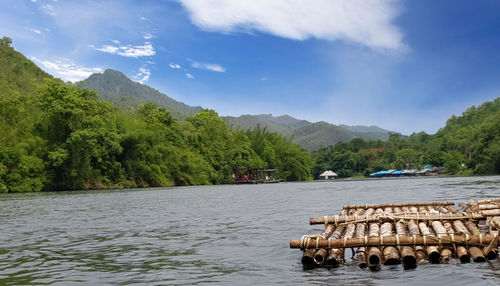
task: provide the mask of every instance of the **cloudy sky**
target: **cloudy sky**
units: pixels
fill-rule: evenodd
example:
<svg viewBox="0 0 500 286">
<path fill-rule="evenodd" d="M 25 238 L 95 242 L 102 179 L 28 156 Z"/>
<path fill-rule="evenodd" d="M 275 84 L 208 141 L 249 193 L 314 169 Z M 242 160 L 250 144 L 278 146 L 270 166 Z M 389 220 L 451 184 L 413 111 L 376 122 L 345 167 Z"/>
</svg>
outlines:
<svg viewBox="0 0 500 286">
<path fill-rule="evenodd" d="M 77 81 L 108 68 L 119 70 L 134 80 L 151 86 L 182 102 L 216 110 L 221 115 L 261 114 L 288 115 L 311 121 L 326 121 L 334 124 L 375 125 L 406 134 L 421 131 L 435 133 L 452 114 L 459 114 L 471 105 L 477 105 L 500 96 L 500 4 L 497 0 L 441 0 L 398 1 L 394 0 L 250 0 L 182 0 L 174 1 L 146 0 L 142 1 L 112 0 L 79 1 L 59 0 L 0 0 L 0 36 L 6 35 L 13 39 L 13 46 L 49 73 L 68 81 Z"/>
</svg>

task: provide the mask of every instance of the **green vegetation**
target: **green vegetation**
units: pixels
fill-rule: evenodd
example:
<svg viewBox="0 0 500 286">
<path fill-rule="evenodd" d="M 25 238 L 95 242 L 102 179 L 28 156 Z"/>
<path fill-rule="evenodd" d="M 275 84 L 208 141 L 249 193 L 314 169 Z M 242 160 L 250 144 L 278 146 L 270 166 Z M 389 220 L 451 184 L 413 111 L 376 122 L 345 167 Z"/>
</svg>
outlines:
<svg viewBox="0 0 500 286">
<path fill-rule="evenodd" d="M 228 183 L 233 180 L 233 172 L 249 173 L 259 169 L 278 169 L 277 176 L 287 181 L 308 180 L 327 169 L 335 170 L 341 177 L 362 176 L 384 169 L 419 169 L 425 164 L 443 167 L 448 174 L 500 174 L 500 98 L 469 109 L 460 116 L 450 118 L 445 126 L 434 135 L 415 133 L 407 137 L 392 132 L 387 141 L 357 138 L 319 149 L 311 154 L 281 135 L 259 127 L 246 130 L 234 130 L 212 110 L 202 110 L 196 113 L 191 109 L 182 110 L 186 121 L 178 121 L 168 109 L 153 103 L 142 103 L 128 110 L 118 108 L 108 101 L 99 100 L 99 94 L 53 78 L 13 49 L 9 38 L 5 37 L 0 40 L 0 192 L 26 192 L 30 191 L 215 184 Z M 320 124 L 309 124 L 287 117 L 273 118 L 276 125 L 294 124 L 295 132 L 304 128 L 313 131 L 303 132 L 310 137 L 325 129 Z M 352 127 L 363 133 L 380 132 L 372 128 Z"/>
<path fill-rule="evenodd" d="M 282 179 L 290 180 L 305 180 L 310 178 L 311 161 L 310 154 L 282 137 L 259 129 L 248 131 L 232 131 L 214 110 L 205 110 L 187 117 L 186 121 L 176 121 L 167 109 L 158 107 L 155 103 L 145 103 L 128 112 L 117 108 L 110 102 L 101 100 L 96 92 L 85 89 L 52 78 L 10 47 L 10 39 L 1 39 L 0 91 L 0 192 L 15 192 L 55 190 L 213 184 L 227 183 L 233 180 L 232 173 L 235 168 L 248 172 L 259 168 L 277 168 Z"/>
<path fill-rule="evenodd" d="M 293 143 L 298 144 L 303 148 L 309 151 L 313 151 L 317 150 L 322 146 L 326 146 L 333 145 L 339 142 L 348 142 L 355 138 L 388 140 L 389 131 L 375 126 L 353 126 L 341 125 L 337 126 L 326 122 L 320 122 L 312 123 L 305 120 L 299 120 L 287 115 L 279 116 L 275 117 L 270 114 L 262 114 L 260 115 L 244 115 L 237 117 L 226 116 L 222 119 L 227 122 L 232 129 L 238 129 L 249 130 L 259 127 L 291 139 Z"/>
<path fill-rule="evenodd" d="M 396 133 L 390 134 L 388 141 L 367 141 L 357 138 L 348 143 L 339 143 L 333 146 L 324 147 L 313 153 L 314 166 L 312 172 L 315 177 L 326 169 L 335 170 L 341 177 L 348 177 L 358 175 L 367 175 L 377 171 L 391 169 L 421 169 L 426 164 L 430 164 L 436 167 L 443 167 L 446 174 L 500 174 L 500 97 L 491 102 L 487 102 L 477 107 L 473 106 L 468 109 L 460 116 L 453 116 L 447 122 L 445 127 L 441 129 L 434 135 L 429 135 L 424 132 L 416 133 L 406 137 Z"/>
</svg>

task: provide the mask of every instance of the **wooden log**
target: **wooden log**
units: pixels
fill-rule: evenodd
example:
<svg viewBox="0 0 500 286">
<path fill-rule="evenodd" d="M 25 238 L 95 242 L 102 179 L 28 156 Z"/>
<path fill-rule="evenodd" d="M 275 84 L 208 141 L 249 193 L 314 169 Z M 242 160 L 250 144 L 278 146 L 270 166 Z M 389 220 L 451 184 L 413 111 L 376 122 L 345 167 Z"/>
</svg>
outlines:
<svg viewBox="0 0 500 286">
<path fill-rule="evenodd" d="M 494 209 L 490 210 L 481 210 L 480 213 L 484 216 L 500 216 L 500 209 Z"/>
<path fill-rule="evenodd" d="M 357 215 L 350 216 L 346 215 L 310 218 L 310 225 L 323 224 L 337 224 L 337 225 L 345 223 L 362 222 L 381 222 L 405 220 L 410 220 L 427 221 L 438 220 L 481 219 L 486 219 L 485 215 L 481 213 L 469 213 L 467 214 L 457 213 L 397 213 L 387 214 L 382 212 L 378 214 L 374 214 L 370 216 L 364 215 L 359 216 Z"/>
<path fill-rule="evenodd" d="M 358 263 L 359 267 L 364 268 L 368 267 L 367 266 L 366 251 L 367 251 L 365 247 L 359 247 L 357 250 L 357 255 Z M 355 238 L 364 238 L 367 225 L 365 224 L 367 223 L 359 223 L 356 225 Z M 364 215 L 370 216 L 376 211 L 372 208 L 370 208 L 365 211 Z"/>
<path fill-rule="evenodd" d="M 481 250 L 481 249 L 476 246 L 471 246 L 468 248 L 468 252 L 471 258 L 472 258 L 474 262 L 482 262 L 486 261 L 486 259 Z M 455 228 L 456 232 L 465 234 L 467 235 L 471 235 L 471 233 L 462 221 L 453 221 L 453 225 Z"/>
<path fill-rule="evenodd" d="M 318 240 L 317 245 L 318 248 L 337 248 L 356 247 L 367 246 L 380 247 L 378 246 L 419 245 L 426 246 L 433 245 L 451 245 L 455 244 L 460 245 L 465 245 L 481 247 L 487 246 L 496 238 L 492 236 L 483 236 L 481 240 L 478 236 L 453 235 L 455 236 L 444 236 L 440 238 L 436 236 L 414 236 L 398 237 L 394 236 L 386 237 L 366 237 L 366 241 L 364 238 L 353 238 L 344 240 L 340 239 Z M 290 246 L 292 248 L 312 249 L 316 247 L 316 243 L 312 237 L 313 242 L 303 244 L 303 240 L 290 240 Z"/>
<path fill-rule="evenodd" d="M 487 259 L 491 260 L 496 259 L 498 251 L 498 247 L 499 237 L 500 236 L 496 235 L 494 240 L 486 247 L 482 249 L 483 254 Z"/>
<path fill-rule="evenodd" d="M 455 252 L 456 256 L 462 263 L 466 263 L 470 262 L 470 257 L 465 247 L 463 246 L 455 246 L 456 248 Z M 455 233 L 452 225 L 450 221 L 443 221 L 443 224 L 445 228 L 448 235 L 454 235 Z"/>
<path fill-rule="evenodd" d="M 493 202 L 500 202 L 500 198 L 490 198 L 492 199 L 480 200 L 476 201 L 479 203 L 477 204 L 487 204 Z"/>
<path fill-rule="evenodd" d="M 425 250 L 426 250 L 427 256 L 430 262 L 433 263 L 439 263 L 441 258 L 440 253 L 437 247 L 435 246 L 427 246 Z M 421 221 L 418 225 L 421 233 L 425 236 L 431 237 L 431 233 L 429 229 L 425 223 Z"/>
<path fill-rule="evenodd" d="M 400 253 L 402 258 L 402 262 L 405 269 L 411 269 L 416 267 L 417 261 L 415 251 L 413 247 L 407 246 L 402 246 L 398 249 Z M 400 221 L 396 223 L 396 233 L 399 235 L 403 236 L 407 234 L 408 233 L 406 230 L 406 225 L 404 221 Z"/>
<path fill-rule="evenodd" d="M 434 231 L 438 237 L 441 237 L 448 234 L 446 229 L 443 224 L 439 221 L 433 221 L 432 220 L 431 225 Z M 442 260 L 444 261 L 448 261 L 453 257 L 452 252 L 450 248 L 445 246 L 440 249 L 440 255 Z"/>
<path fill-rule="evenodd" d="M 378 247 L 370 247 L 369 249 L 368 247 L 367 263 L 370 268 L 375 268 L 380 266 L 382 262 L 382 256 L 381 249 Z M 380 228 L 379 223 L 374 222 L 369 224 L 369 237 L 378 237 L 380 233 Z M 382 208 L 378 208 L 375 212 L 375 214 L 379 214 L 383 212 Z"/>
<path fill-rule="evenodd" d="M 398 251 L 395 247 L 391 246 L 387 246 L 382 249 L 382 250 L 384 262 L 385 265 L 393 265 L 400 264 L 401 262 Z M 386 237 L 393 236 L 393 227 L 392 223 L 388 222 L 382 224 L 380 228 L 380 236 L 382 237 Z"/>
<path fill-rule="evenodd" d="M 417 224 L 412 220 L 411 219 L 408 223 L 408 230 L 411 235 L 420 235 L 420 232 Z M 426 257 L 425 249 L 421 246 L 415 246 L 415 251 L 416 257 L 419 262 L 425 259 Z"/>
<path fill-rule="evenodd" d="M 344 250 L 336 249 L 330 249 L 328 250 L 318 250 L 315 255 L 315 262 L 319 264 L 324 262 L 327 267 L 331 267 L 338 266 L 340 262 L 340 257 Z M 322 239 L 334 238 L 332 239 L 340 239 L 344 231 L 345 227 L 344 225 L 340 225 L 327 237 Z M 347 214 L 347 210 L 342 210 L 340 214 L 343 215 Z"/>
<path fill-rule="evenodd" d="M 454 205 L 455 203 L 451 201 L 438 201 L 436 202 L 423 202 L 403 203 L 397 203 L 381 204 L 377 204 L 353 205 L 345 206 L 342 208 L 349 209 L 353 209 L 362 208 L 366 209 L 371 208 L 377 209 L 378 208 L 395 207 L 412 206 L 417 206 L 438 205 Z"/>
<path fill-rule="evenodd" d="M 469 247 L 469 251 L 470 255 L 472 258 L 474 262 L 485 262 L 486 260 L 486 259 L 482 252 L 480 248 L 474 246 L 470 246 L 472 247 Z"/>
<path fill-rule="evenodd" d="M 304 250 L 301 262 L 303 264 L 304 268 L 311 268 L 317 265 L 315 261 L 314 260 L 314 256 L 316 251 L 313 249 L 308 249 Z"/>
</svg>

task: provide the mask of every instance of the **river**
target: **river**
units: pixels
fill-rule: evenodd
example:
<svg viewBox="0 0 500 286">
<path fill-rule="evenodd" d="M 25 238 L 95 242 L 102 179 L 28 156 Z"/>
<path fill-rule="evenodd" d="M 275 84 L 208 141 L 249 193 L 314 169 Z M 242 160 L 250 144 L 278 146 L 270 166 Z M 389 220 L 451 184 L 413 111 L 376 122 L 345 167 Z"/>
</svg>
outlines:
<svg viewBox="0 0 500 286">
<path fill-rule="evenodd" d="M 323 226 L 308 226 L 309 217 L 338 214 L 343 205 L 353 204 L 450 200 L 458 202 L 500 196 L 500 176 L 484 177 L 425 178 L 378 180 L 287 183 L 259 185 L 233 185 L 94 191 L 57 192 L 0 195 L 0 285 L 163 285 L 167 284 L 270 285 L 338 284 L 343 285 L 419 285 L 438 284 L 469 285 L 497 285 L 500 277 L 500 259 L 483 263 L 461 264 L 455 259 L 446 264 L 423 264 L 412 270 L 403 270 L 402 266 L 383 266 L 379 272 L 360 268 L 348 258 L 347 263 L 335 269 L 303 270 L 300 262 L 301 250 L 289 249 L 289 239 L 299 239 L 304 234 L 320 233 Z"/>
</svg>

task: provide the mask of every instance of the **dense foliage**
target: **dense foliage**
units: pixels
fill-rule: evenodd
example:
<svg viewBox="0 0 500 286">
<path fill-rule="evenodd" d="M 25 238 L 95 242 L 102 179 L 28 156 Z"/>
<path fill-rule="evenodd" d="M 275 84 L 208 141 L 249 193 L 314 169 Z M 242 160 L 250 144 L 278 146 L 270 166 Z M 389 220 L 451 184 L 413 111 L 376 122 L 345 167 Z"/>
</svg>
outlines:
<svg viewBox="0 0 500 286">
<path fill-rule="evenodd" d="M 9 38 L 0 38 L 0 192 L 14 192 L 52 190 L 215 184 L 233 182 L 233 173 L 254 173 L 259 169 L 276 169 L 278 178 L 286 180 L 307 180 L 327 169 L 332 169 L 343 177 L 362 175 L 385 169 L 420 169 L 425 164 L 441 167 L 449 174 L 500 174 L 500 98 L 477 107 L 471 107 L 460 116 L 450 118 L 445 126 L 434 135 L 415 133 L 406 137 L 392 132 L 387 141 L 355 139 L 349 142 L 321 148 L 311 154 L 282 136 L 257 127 L 251 130 L 233 130 L 212 110 L 205 110 L 187 117 L 186 121 L 175 120 L 169 111 L 152 103 L 146 103 L 127 111 L 117 108 L 108 101 L 100 100 L 97 93 L 53 78 L 13 49 Z"/>
<path fill-rule="evenodd" d="M 388 141 L 367 141 L 360 139 L 355 139 L 348 143 L 339 143 L 334 146 L 324 147 L 313 153 L 314 163 L 312 174 L 316 176 L 325 169 L 335 170 L 340 176 L 347 177 L 359 175 L 365 176 L 377 171 L 391 169 L 422 169 L 426 163 L 437 167 L 442 167 L 447 174 L 500 174 L 500 97 L 491 102 L 487 102 L 477 107 L 473 106 L 468 109 L 460 116 L 453 116 L 447 122 L 445 127 L 441 129 L 434 135 L 429 135 L 424 132 L 415 133 L 407 137 L 392 133 Z"/>
<path fill-rule="evenodd" d="M 189 117 L 183 122 L 174 120 L 167 110 L 152 103 L 143 104 L 130 113 L 116 108 L 110 102 L 99 100 L 99 94 L 52 78 L 38 69 L 34 64 L 12 49 L 8 40 L 2 39 L 0 51 L 6 64 L 1 67 L 0 90 L 0 192 L 10 192 L 125 187 L 138 187 L 229 183 L 233 180 L 232 173 L 236 170 L 243 172 L 253 172 L 257 169 L 278 168 L 280 177 L 286 180 L 305 180 L 310 178 L 311 159 L 309 153 L 280 136 L 257 129 L 252 131 L 232 131 L 214 110 L 204 110 Z M 19 78 L 15 80 L 10 79 L 14 71 Z"/>
</svg>

